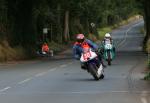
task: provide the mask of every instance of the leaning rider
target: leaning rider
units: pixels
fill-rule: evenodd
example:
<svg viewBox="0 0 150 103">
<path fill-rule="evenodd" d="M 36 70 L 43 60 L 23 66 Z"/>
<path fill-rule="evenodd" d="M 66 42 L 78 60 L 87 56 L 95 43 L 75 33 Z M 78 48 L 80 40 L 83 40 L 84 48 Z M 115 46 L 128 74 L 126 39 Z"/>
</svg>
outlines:
<svg viewBox="0 0 150 103">
<path fill-rule="evenodd" d="M 84 38 L 86 37 L 82 34 L 77 34 L 76 38 L 76 42 L 74 43 L 73 50 L 74 57 L 77 59 L 80 59 L 81 55 L 82 51 L 83 53 L 83 48 L 84 46 L 88 46 L 92 48 L 93 50 L 98 51 L 98 47 L 97 44 L 93 43 L 91 40 Z M 103 62 L 101 57 L 99 54 L 99 59 L 104 67 L 106 67 Z M 81 64 L 81 68 L 84 69 L 86 69 L 84 64 Z"/>
</svg>

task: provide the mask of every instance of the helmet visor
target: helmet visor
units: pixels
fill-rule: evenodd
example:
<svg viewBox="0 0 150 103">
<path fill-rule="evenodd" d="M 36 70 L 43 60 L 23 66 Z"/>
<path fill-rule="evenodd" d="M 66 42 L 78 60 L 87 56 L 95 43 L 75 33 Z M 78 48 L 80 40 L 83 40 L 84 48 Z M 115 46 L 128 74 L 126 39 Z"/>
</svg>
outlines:
<svg viewBox="0 0 150 103">
<path fill-rule="evenodd" d="M 84 40 L 85 39 L 77 39 L 77 42 L 82 43 Z"/>
</svg>

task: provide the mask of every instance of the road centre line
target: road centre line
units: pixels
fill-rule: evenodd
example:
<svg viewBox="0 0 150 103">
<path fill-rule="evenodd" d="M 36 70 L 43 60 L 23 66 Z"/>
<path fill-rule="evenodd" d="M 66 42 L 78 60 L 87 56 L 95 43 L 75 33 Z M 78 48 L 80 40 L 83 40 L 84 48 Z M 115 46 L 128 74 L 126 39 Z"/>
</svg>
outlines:
<svg viewBox="0 0 150 103">
<path fill-rule="evenodd" d="M 67 66 L 65 63 L 64 65 L 60 65 L 61 68 L 63 68 Z"/>
<path fill-rule="evenodd" d="M 125 35 L 124 40 L 119 43 L 117 47 L 121 47 L 119 46 L 123 45 L 127 38 L 128 34 L 129 31 L 133 28 L 140 24 L 142 22 L 138 22 L 140 23 L 137 23 L 132 26 L 128 29 L 127 30 L 125 33 Z"/>
<path fill-rule="evenodd" d="M 70 62 L 70 63 L 67 64 L 69 65 L 74 64 L 72 63 L 74 62 Z"/>
<path fill-rule="evenodd" d="M 31 80 L 33 78 L 28 78 L 20 82 L 18 82 L 18 84 L 22 84 L 27 82 Z"/>
<path fill-rule="evenodd" d="M 44 75 L 48 72 L 41 72 L 43 73 L 39 73 L 35 75 L 35 77 L 39 77 Z"/>
<path fill-rule="evenodd" d="M 23 84 L 33 79 L 35 77 L 29 77 L 31 78 L 28 78 L 24 80 L 17 83 L 19 85 Z M 11 88 L 9 85 L 8 87 L 6 87 L 2 89 L 0 89 L 0 94 L 5 91 Z M 48 72 L 43 72 L 35 75 L 36 78 L 37 77 L 42 76 L 46 74 Z M 66 66 L 66 64 L 58 66 L 61 67 L 66 67 L 68 65 L 73 64 L 73 62 L 68 63 Z M 58 68 L 56 66 L 55 68 L 53 68 L 47 71 L 50 72 L 54 71 Z"/>
<path fill-rule="evenodd" d="M 48 72 L 41 72 L 43 73 L 36 74 L 35 77 L 39 77 L 44 75 Z M 74 63 L 72 62 L 68 63 L 66 66 L 66 64 L 60 65 L 59 67 L 63 68 L 67 66 L 68 65 L 72 64 Z M 56 66 L 55 68 L 53 68 L 47 71 L 50 72 L 54 71 L 58 68 Z"/>
<path fill-rule="evenodd" d="M 49 72 L 55 71 L 57 68 L 52 68 L 54 69 L 50 69 Z"/>
<path fill-rule="evenodd" d="M 9 86 L 5 88 L 0 90 L 0 92 L 3 92 L 11 88 L 11 86 L 10 88 Z"/>
<path fill-rule="evenodd" d="M 51 72 L 56 70 L 58 68 L 56 67 L 54 68 L 53 68 L 49 70 L 46 72 L 39 73 L 35 75 L 35 77 L 39 77 L 44 75 L 48 72 Z M 20 82 L 18 82 L 18 84 L 22 84 L 27 82 L 31 80 L 32 79 L 34 78 L 32 77 L 30 78 L 28 78 Z M 58 66 L 62 68 L 68 66 L 65 64 Z M 70 62 L 69 64 L 68 62 L 68 65 L 73 63 L 74 62 Z"/>
</svg>

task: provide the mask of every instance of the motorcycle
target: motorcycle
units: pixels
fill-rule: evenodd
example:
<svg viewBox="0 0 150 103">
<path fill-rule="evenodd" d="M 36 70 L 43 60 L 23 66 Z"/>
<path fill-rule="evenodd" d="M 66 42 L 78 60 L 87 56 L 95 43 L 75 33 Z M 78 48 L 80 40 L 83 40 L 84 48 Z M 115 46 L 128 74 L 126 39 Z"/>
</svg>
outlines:
<svg viewBox="0 0 150 103">
<path fill-rule="evenodd" d="M 42 57 L 53 57 L 54 55 L 53 50 L 51 50 L 47 52 L 43 51 L 37 51 L 37 55 L 41 56 Z"/>
<path fill-rule="evenodd" d="M 91 49 L 92 48 L 87 48 L 89 49 L 83 49 L 83 53 L 81 54 L 81 58 L 80 59 L 81 63 L 84 63 L 85 65 L 86 70 L 93 76 L 95 80 L 103 79 L 104 77 L 104 69 L 102 65 L 98 59 L 98 56 L 95 51 L 94 53 Z"/>
<path fill-rule="evenodd" d="M 111 62 L 115 56 L 115 54 L 113 46 L 111 43 L 108 43 L 104 45 L 104 55 L 103 53 L 104 58 L 108 63 L 108 65 L 111 65 Z"/>
</svg>

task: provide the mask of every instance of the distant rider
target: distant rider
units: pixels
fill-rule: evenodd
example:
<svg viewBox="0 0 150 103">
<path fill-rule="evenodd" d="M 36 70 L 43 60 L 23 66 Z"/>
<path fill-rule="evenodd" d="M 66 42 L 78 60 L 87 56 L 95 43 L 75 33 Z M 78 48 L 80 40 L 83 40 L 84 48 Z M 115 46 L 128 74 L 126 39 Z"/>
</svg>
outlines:
<svg viewBox="0 0 150 103">
<path fill-rule="evenodd" d="M 106 33 L 104 39 L 103 40 L 104 45 L 105 44 L 109 43 L 107 44 L 112 44 L 113 42 L 112 38 L 111 37 L 110 33 Z"/>
<path fill-rule="evenodd" d="M 112 44 L 114 53 L 115 51 L 115 47 L 114 47 L 112 38 L 110 34 L 111 33 L 106 33 L 104 38 L 102 42 L 104 47 L 105 44 Z"/>
<path fill-rule="evenodd" d="M 47 54 L 49 51 L 49 47 L 47 43 L 45 42 L 42 46 L 42 52 L 44 55 L 46 51 Z"/>
<path fill-rule="evenodd" d="M 49 54 L 49 52 L 52 57 L 53 55 L 53 50 L 50 50 L 48 44 L 45 42 L 42 46 L 42 54 Z"/>
</svg>

